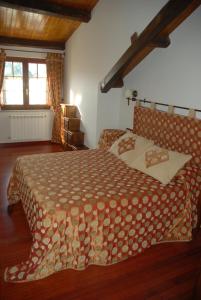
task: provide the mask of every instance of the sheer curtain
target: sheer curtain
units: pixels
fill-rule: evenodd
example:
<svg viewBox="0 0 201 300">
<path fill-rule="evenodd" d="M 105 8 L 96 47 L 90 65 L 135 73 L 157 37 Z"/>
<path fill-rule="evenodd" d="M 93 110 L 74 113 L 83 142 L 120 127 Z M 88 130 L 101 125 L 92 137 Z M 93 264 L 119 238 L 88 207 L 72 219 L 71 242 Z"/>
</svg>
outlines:
<svg viewBox="0 0 201 300">
<path fill-rule="evenodd" d="M 61 107 L 60 105 L 62 100 L 63 70 L 63 56 L 62 54 L 54 53 L 48 53 L 47 56 L 47 71 L 48 93 L 48 97 L 49 103 L 51 106 L 54 112 L 54 118 L 52 132 L 52 136 L 51 141 L 55 143 L 61 143 Z"/>
<path fill-rule="evenodd" d="M 1 96 L 1 92 L 3 84 L 4 76 L 5 63 L 6 57 L 5 51 L 2 49 L 1 48 L 0 57 L 0 107 L 4 104 L 3 102 L 3 98 Z"/>
</svg>

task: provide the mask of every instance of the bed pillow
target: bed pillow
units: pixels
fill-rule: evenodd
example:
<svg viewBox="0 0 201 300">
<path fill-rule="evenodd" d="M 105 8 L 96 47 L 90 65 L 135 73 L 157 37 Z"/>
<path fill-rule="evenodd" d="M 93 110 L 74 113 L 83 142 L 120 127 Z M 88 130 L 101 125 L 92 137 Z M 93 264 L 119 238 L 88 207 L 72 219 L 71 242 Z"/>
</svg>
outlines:
<svg viewBox="0 0 201 300">
<path fill-rule="evenodd" d="M 158 180 L 164 185 L 168 184 L 177 173 L 185 164 L 187 162 L 192 158 L 191 155 L 188 155 L 172 151 L 156 146 L 153 146 L 148 149 L 141 155 L 135 160 L 132 162 L 131 166 L 136 169 L 141 171 L 146 174 L 149 175 Z"/>
<path fill-rule="evenodd" d="M 123 135 L 116 141 L 113 144 L 109 150 L 112 153 L 129 165 L 133 162 L 133 160 L 137 158 L 140 154 L 154 144 L 153 141 L 148 140 L 131 132 L 128 132 Z"/>
</svg>

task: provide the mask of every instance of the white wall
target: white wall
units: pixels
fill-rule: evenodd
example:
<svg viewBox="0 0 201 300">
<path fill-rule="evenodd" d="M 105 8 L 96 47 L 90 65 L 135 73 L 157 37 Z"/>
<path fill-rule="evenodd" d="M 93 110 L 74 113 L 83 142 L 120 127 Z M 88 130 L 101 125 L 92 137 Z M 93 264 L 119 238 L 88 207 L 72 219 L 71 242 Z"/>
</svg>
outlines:
<svg viewBox="0 0 201 300">
<path fill-rule="evenodd" d="M 143 0 L 139 1 L 135 0 L 101 0 L 93 10 L 92 19 L 88 24 L 82 24 L 66 44 L 65 67 L 66 72 L 65 77 L 66 86 L 64 92 L 65 102 L 78 105 L 82 120 L 82 127 L 85 132 L 85 144 L 91 147 L 95 147 L 102 128 L 111 127 L 115 128 L 119 127 L 119 111 L 120 101 L 122 93 L 121 89 L 112 89 L 108 94 L 101 94 L 99 88 L 99 84 L 114 64 L 126 50 L 130 44 L 130 37 L 136 31 L 141 32 L 147 24 L 155 15 L 166 2 L 165 0 L 151 0 L 153 1 Z"/>
<path fill-rule="evenodd" d="M 146 97 L 155 101 L 194 107 L 201 108 L 200 94 L 201 78 L 201 37 L 200 33 L 201 23 L 201 8 L 194 12 L 171 36 L 171 45 L 165 49 L 156 49 L 125 78 L 125 85 L 123 89 L 112 89 L 108 94 L 100 94 L 99 84 L 114 64 L 130 45 L 130 38 L 136 30 L 139 35 L 152 19 L 165 4 L 167 0 L 123 0 L 101 0 L 94 9 L 92 16 L 92 20 L 87 24 L 82 24 L 66 44 L 65 71 L 66 69 L 65 80 L 66 84 L 65 91 L 65 102 L 77 104 L 79 108 L 82 119 L 82 124 L 86 135 L 85 142 L 88 146 L 93 147 L 96 145 L 100 132 L 104 128 L 123 128 L 132 126 L 132 120 L 133 108 L 131 104 L 128 108 L 127 103 L 124 99 L 124 88 L 138 89 L 140 98 Z"/>
</svg>

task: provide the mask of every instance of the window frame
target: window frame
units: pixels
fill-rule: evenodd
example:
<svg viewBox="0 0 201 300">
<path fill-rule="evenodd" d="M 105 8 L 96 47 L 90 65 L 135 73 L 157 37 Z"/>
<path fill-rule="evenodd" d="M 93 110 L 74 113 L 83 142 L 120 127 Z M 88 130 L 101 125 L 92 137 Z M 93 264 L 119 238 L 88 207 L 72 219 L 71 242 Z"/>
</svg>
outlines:
<svg viewBox="0 0 201 300">
<path fill-rule="evenodd" d="M 20 104 L 13 105 L 5 104 L 0 108 L 3 110 L 25 110 L 44 109 L 50 109 L 50 105 L 48 103 L 46 104 L 39 104 L 33 105 L 35 104 L 29 104 L 29 84 L 28 67 L 28 63 L 36 63 L 41 64 L 39 63 L 46 64 L 46 60 L 45 59 L 31 58 L 11 57 L 7 57 L 6 60 L 6 62 L 22 62 L 23 74 L 23 78 L 22 76 L 23 82 L 23 105 L 18 105 Z"/>
</svg>

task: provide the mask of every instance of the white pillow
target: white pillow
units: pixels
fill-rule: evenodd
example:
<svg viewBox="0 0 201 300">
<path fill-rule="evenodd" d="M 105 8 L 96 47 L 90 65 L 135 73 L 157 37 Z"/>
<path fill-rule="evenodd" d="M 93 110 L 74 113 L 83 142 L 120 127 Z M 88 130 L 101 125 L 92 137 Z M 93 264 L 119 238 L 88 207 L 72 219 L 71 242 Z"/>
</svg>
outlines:
<svg viewBox="0 0 201 300">
<path fill-rule="evenodd" d="M 141 155 L 137 159 L 132 162 L 131 167 L 132 167 L 160 181 L 164 185 L 168 184 L 177 173 L 185 164 L 187 162 L 192 158 L 192 156 L 172 151 L 156 146 L 153 146 L 148 149 Z"/>
<path fill-rule="evenodd" d="M 131 132 L 127 132 L 114 142 L 109 150 L 112 153 L 129 165 L 144 151 L 154 144 L 154 142 L 143 137 L 137 135 Z"/>
</svg>

